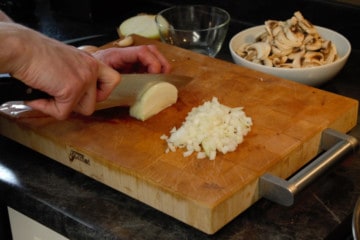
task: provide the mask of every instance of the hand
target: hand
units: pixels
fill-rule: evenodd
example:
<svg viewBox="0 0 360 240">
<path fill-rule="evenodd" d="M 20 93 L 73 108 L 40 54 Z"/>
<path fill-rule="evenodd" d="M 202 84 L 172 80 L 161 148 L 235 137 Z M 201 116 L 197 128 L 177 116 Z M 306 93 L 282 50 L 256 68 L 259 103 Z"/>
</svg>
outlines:
<svg viewBox="0 0 360 240">
<path fill-rule="evenodd" d="M 52 99 L 42 99 L 26 102 L 28 106 L 61 120 L 67 118 L 72 111 L 87 115 L 92 114 L 95 109 L 95 103 L 106 99 L 110 94 L 113 89 L 120 81 L 120 74 L 115 70 L 97 60 L 89 54 L 74 47 L 69 46 L 50 38 L 28 28 L 12 23 L 1 23 L 0 36 L 2 43 L 0 58 L 0 71 L 9 73 L 14 77 L 19 79 L 28 85 L 46 92 L 52 96 Z M 3 36 L 10 32 L 9 36 Z"/>
<path fill-rule="evenodd" d="M 171 66 L 167 60 L 159 51 L 154 45 L 143 45 L 139 46 L 135 46 L 123 48 L 110 48 L 98 51 L 92 54 L 94 57 L 101 61 L 105 64 L 117 70 L 122 73 L 130 73 L 134 72 L 141 73 L 147 72 L 148 73 L 169 73 L 171 70 Z"/>
<path fill-rule="evenodd" d="M 105 100 L 121 79 L 119 72 L 133 72 L 166 73 L 171 72 L 170 64 L 154 45 L 120 48 L 112 48 L 98 51 L 92 55 L 74 47 L 69 46 L 16 23 L 0 22 L 0 72 L 10 74 L 32 87 L 44 91 L 54 97 L 50 99 L 40 99 L 27 102 L 25 103 L 34 109 L 50 115 L 60 120 L 67 118 L 72 111 L 85 115 L 91 115 L 95 109 L 96 102 Z"/>
</svg>

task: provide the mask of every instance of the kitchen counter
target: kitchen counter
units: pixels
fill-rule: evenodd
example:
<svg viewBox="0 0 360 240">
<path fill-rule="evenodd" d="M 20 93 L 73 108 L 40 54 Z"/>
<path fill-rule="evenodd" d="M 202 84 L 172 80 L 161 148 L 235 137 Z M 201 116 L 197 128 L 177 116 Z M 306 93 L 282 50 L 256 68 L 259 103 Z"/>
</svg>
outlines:
<svg viewBox="0 0 360 240">
<path fill-rule="evenodd" d="M 351 239 L 351 219 L 353 210 L 360 193 L 360 151 L 347 156 L 338 164 L 297 195 L 293 206 L 287 207 L 280 206 L 265 199 L 260 200 L 220 230 L 215 235 L 208 235 L 100 183 L 4 137 L 0 136 L 0 221 L 0 229 L 1 239 L 7 239 L 9 232 L 5 230 L 8 224 L 6 217 L 6 205 L 11 207 L 71 239 L 195 239 L 199 240 L 212 239 L 232 240 L 247 239 Z M 98 46 L 116 38 L 115 22 L 78 19 L 58 14 L 53 15 L 45 1 L 36 1 L 43 4 L 35 9 L 35 19 L 31 17 L 19 18 L 19 21 L 60 40 L 66 40 L 82 36 L 102 33 L 106 35 L 97 39 L 75 43 L 78 45 L 90 43 Z M 331 81 L 320 87 L 325 90 L 360 100 L 360 67 L 360 48 L 353 43 L 353 49 L 348 62 L 342 72 Z M 228 35 L 228 39 L 218 57 L 226 61 L 231 61 L 227 46 L 229 37 L 251 24 L 240 21 L 233 21 Z M 358 124 L 349 134 L 360 139 L 360 125 Z M 156 9 L 156 5 L 151 5 Z"/>
</svg>

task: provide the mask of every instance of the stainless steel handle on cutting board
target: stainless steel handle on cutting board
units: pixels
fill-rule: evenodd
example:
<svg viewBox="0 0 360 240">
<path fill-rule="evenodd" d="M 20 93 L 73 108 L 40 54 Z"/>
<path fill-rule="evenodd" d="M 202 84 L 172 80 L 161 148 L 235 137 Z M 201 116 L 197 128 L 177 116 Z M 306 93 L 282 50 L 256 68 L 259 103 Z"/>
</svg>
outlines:
<svg viewBox="0 0 360 240">
<path fill-rule="evenodd" d="M 351 136 L 344 134 L 332 129 L 325 129 L 322 134 L 320 149 L 325 151 L 318 157 L 288 180 L 283 179 L 268 173 L 264 174 L 260 179 L 259 184 L 260 195 L 265 198 L 272 201 L 285 206 L 291 206 L 294 201 L 294 195 L 300 191 L 340 159 L 351 151 L 355 151 L 358 146 L 358 140 Z"/>
</svg>

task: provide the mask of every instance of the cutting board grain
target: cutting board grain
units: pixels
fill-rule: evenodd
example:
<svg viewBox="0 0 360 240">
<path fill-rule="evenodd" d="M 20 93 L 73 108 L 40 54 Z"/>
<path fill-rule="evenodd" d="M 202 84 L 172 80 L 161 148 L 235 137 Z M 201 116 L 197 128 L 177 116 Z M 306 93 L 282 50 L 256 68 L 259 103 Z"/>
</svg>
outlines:
<svg viewBox="0 0 360 240">
<path fill-rule="evenodd" d="M 232 63 L 212 58 L 141 37 L 135 36 L 135 45 L 155 44 L 173 65 L 173 73 L 195 77 L 193 81 L 179 91 L 179 98 L 177 103 L 144 122 L 131 118 L 128 114 L 128 108 L 121 107 L 98 111 L 89 117 L 74 114 L 66 121 L 58 121 L 38 113 L 27 113 L 15 119 L 0 113 L 0 133 L 63 164 L 149 205 L 171 216 L 208 234 L 213 234 L 249 207 L 259 199 L 258 181 L 260 176 L 267 172 L 286 179 L 317 155 L 322 131 L 326 128 L 332 128 L 344 133 L 349 131 L 357 124 L 358 104 L 356 100 L 247 69 Z M 236 151 L 225 155 L 219 154 L 214 161 L 204 159 L 198 160 L 195 156 L 183 157 L 181 149 L 175 152 L 165 153 L 166 143 L 159 138 L 164 134 L 168 135 L 173 126 L 179 127 L 190 110 L 215 96 L 223 104 L 232 107 L 242 106 L 247 115 L 253 119 L 253 128 Z M 111 42 L 102 48 L 112 47 Z"/>
</svg>

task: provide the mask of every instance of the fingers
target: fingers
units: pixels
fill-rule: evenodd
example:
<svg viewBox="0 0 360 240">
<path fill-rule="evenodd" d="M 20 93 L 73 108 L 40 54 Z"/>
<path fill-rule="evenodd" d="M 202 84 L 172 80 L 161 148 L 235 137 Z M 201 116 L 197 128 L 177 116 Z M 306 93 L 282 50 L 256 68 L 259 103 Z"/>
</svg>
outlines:
<svg viewBox="0 0 360 240">
<path fill-rule="evenodd" d="M 138 46 L 138 57 L 137 61 L 145 67 L 147 72 L 150 73 L 166 73 L 170 72 L 170 65 L 167 60 L 159 51 L 156 47 L 155 45 L 146 45 L 142 46 Z"/>
<path fill-rule="evenodd" d="M 96 81 L 92 81 L 90 85 L 86 88 L 86 90 L 82 96 L 78 101 L 73 110 L 75 112 L 79 113 L 83 115 L 90 115 L 94 112 L 95 108 L 97 92 L 97 86 Z"/>
<path fill-rule="evenodd" d="M 169 73 L 171 70 L 171 66 L 168 61 L 165 57 L 156 47 L 157 46 L 152 45 L 148 45 L 147 47 L 158 60 L 160 62 L 161 68 L 160 72 L 165 73 Z M 148 68 L 149 73 L 158 73 L 158 69 L 151 69 L 151 64 L 149 70 Z"/>
<path fill-rule="evenodd" d="M 64 120 L 69 116 L 72 111 L 84 115 L 91 115 L 95 109 L 96 102 L 105 100 L 120 81 L 121 77 L 119 73 L 111 68 L 99 62 L 99 65 L 97 75 L 94 79 L 98 81 L 88 81 L 88 83 L 83 85 L 81 89 L 70 88 L 71 91 L 65 92 L 49 99 L 40 99 L 26 102 L 26 104 L 35 110 L 38 110 L 59 120 Z"/>
<path fill-rule="evenodd" d="M 155 45 L 141 45 L 143 46 L 138 46 L 123 48 L 110 48 L 98 51 L 93 54 L 95 58 L 109 66 L 119 71 L 124 73 L 137 72 L 160 73 L 169 73 L 171 69 L 171 66 L 167 60 L 160 52 Z"/>
<path fill-rule="evenodd" d="M 96 96 L 96 100 L 97 102 L 105 100 L 110 94 L 117 84 L 119 84 L 121 79 L 121 75 L 115 70 L 100 62 L 99 63 L 99 68 L 97 86 Z"/>
<path fill-rule="evenodd" d="M 54 99 L 36 99 L 38 100 L 28 101 L 24 103 L 33 109 L 37 110 L 53 117 L 59 120 L 63 120 L 67 118 L 71 112 L 72 108 L 70 104 L 67 108 L 66 105 L 63 106 L 60 104 Z"/>
<path fill-rule="evenodd" d="M 96 88 L 96 81 L 92 86 L 87 88 L 85 92 L 82 94 L 75 92 L 76 96 L 79 94 L 79 98 L 75 100 L 68 99 L 63 101 L 57 98 L 41 99 L 34 100 L 24 103 L 32 108 L 32 109 L 40 111 L 55 118 L 59 120 L 64 120 L 69 116 L 71 112 L 75 112 L 86 116 L 90 115 L 94 112 L 96 103 L 96 97 L 97 93 Z"/>
<path fill-rule="evenodd" d="M 79 113 L 83 115 L 89 115 L 93 113 L 95 109 L 96 99 L 96 82 L 95 82 L 83 88 L 82 91 L 75 91 L 65 94 L 66 97 L 61 96 L 53 98 L 45 99 L 39 99 L 31 101 L 26 102 L 26 106 L 27 105 L 34 109 L 42 112 L 55 118 L 59 120 L 64 120 L 69 116 L 71 112 L 75 112 Z"/>
</svg>

